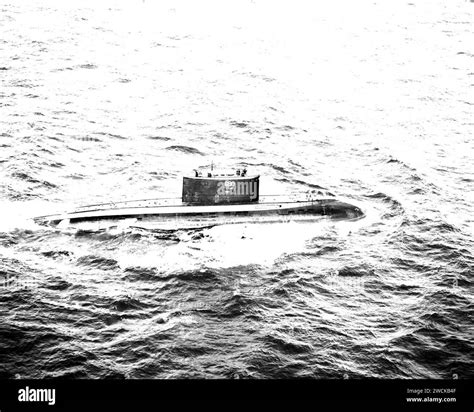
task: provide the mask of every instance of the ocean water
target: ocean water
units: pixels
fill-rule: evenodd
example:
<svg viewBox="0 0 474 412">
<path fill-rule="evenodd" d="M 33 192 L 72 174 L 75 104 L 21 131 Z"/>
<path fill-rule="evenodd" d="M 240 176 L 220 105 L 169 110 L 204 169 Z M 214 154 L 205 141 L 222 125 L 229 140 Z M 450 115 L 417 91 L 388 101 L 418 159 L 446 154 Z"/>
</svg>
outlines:
<svg viewBox="0 0 474 412">
<path fill-rule="evenodd" d="M 2 1 L 0 10 L 0 376 L 14 378 L 70 377 L 115 378 L 281 378 L 286 377 L 341 378 L 473 378 L 473 198 L 474 188 L 472 3 L 462 0 L 326 2 L 233 1 L 229 2 L 79 1 Z M 360 206 L 367 216 L 357 221 L 324 218 L 309 224 L 292 223 L 227 225 L 195 231 L 167 231 L 123 225 L 109 230 L 39 227 L 29 218 L 75 205 L 132 199 L 180 196 L 182 174 L 211 162 L 227 169 L 243 164 L 261 176 L 262 194 L 283 194 L 321 187 Z"/>
</svg>

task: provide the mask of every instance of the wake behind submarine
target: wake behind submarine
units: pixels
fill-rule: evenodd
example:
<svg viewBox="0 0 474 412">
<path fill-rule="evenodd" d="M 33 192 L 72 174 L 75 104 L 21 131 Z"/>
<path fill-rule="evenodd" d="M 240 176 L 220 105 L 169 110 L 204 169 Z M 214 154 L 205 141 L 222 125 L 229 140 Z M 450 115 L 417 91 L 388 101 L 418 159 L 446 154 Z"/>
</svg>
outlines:
<svg viewBox="0 0 474 412">
<path fill-rule="evenodd" d="M 37 223 L 54 226 L 72 224 L 82 222 L 96 222 L 125 221 L 130 224 L 142 222 L 159 223 L 161 228 L 174 230 L 178 229 L 208 227 L 217 225 L 234 223 L 304 221 L 313 220 L 321 216 L 331 216 L 350 219 L 362 218 L 364 214 L 361 209 L 348 203 L 342 202 L 330 196 L 321 196 L 321 192 L 317 193 L 311 192 L 287 196 L 263 196 L 259 195 L 260 175 L 247 175 L 247 169 L 238 169 L 233 173 L 214 173 L 212 165 L 211 170 L 204 174 L 202 170 L 194 170 L 194 176 L 183 176 L 182 198 L 159 198 L 97 204 L 79 207 L 72 211 L 33 218 Z"/>
</svg>

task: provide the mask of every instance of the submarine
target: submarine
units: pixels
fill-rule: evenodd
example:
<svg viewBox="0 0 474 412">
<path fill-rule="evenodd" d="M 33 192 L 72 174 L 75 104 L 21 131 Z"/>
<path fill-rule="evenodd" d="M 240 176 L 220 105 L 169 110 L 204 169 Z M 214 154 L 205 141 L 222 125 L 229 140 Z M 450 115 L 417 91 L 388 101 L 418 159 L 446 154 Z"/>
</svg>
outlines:
<svg viewBox="0 0 474 412">
<path fill-rule="evenodd" d="M 35 217 L 35 223 L 52 226 L 63 226 L 84 222 L 101 222 L 107 224 L 118 221 L 131 225 L 142 222 L 151 222 L 159 224 L 161 228 L 174 230 L 210 227 L 222 224 L 256 222 L 270 222 L 306 221 L 325 216 L 349 219 L 357 219 L 363 217 L 364 213 L 359 207 L 336 199 L 332 194 L 324 196 L 322 192 L 315 191 L 288 196 L 276 195 L 260 196 L 260 175 L 249 175 L 246 168 L 238 169 L 231 173 L 214 173 L 213 166 L 207 173 L 195 168 L 193 175 L 182 177 L 182 198 L 158 198 L 105 203 L 82 206 L 67 212 Z"/>
</svg>

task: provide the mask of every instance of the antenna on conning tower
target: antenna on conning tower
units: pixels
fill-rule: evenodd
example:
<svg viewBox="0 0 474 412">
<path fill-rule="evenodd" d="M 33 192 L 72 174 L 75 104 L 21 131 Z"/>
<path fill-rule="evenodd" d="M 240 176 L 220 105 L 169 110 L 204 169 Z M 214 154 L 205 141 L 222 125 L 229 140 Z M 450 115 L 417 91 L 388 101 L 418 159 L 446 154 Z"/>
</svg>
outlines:
<svg viewBox="0 0 474 412">
<path fill-rule="evenodd" d="M 213 170 L 214 164 L 212 160 L 211 163 L 211 173 Z"/>
</svg>

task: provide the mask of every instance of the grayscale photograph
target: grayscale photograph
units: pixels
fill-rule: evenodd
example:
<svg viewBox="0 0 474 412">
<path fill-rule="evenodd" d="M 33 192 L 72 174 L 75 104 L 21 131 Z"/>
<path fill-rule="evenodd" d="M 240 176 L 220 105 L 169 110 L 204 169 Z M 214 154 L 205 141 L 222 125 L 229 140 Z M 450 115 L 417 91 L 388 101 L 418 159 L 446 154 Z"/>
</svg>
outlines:
<svg viewBox="0 0 474 412">
<path fill-rule="evenodd" d="M 103 385 L 108 382 L 125 398 L 131 381 L 166 393 L 171 381 L 193 386 L 215 382 L 214 397 L 235 385 L 260 385 L 265 381 L 275 382 L 274 394 L 314 386 L 323 399 L 342 398 L 356 381 L 396 382 L 398 405 L 461 402 L 463 384 L 474 377 L 473 275 L 474 271 L 474 93 L 473 2 L 468 0 L 339 1 L 199 0 L 0 0 L 0 380 L 15 389 L 12 400 L 0 388 L 0 405 L 58 406 L 73 390 L 59 385 Z M 377 396 L 368 384 L 361 397 Z"/>
</svg>

